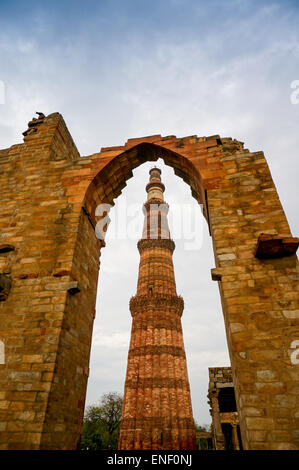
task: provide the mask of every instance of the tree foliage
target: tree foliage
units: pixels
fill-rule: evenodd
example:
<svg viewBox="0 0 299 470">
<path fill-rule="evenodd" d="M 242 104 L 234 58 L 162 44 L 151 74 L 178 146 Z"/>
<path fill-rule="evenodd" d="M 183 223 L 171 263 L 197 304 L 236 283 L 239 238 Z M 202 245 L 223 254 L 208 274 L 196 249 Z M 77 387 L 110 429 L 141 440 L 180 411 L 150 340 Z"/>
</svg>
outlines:
<svg viewBox="0 0 299 470">
<path fill-rule="evenodd" d="M 194 420 L 195 424 L 195 428 L 196 432 L 210 432 L 211 430 L 211 426 L 210 424 L 206 424 L 200 425 L 195 421 Z"/>
<path fill-rule="evenodd" d="M 198 424 L 195 420 L 195 431 L 198 432 L 211 432 L 211 425 L 209 424 L 204 424 L 202 425 Z M 197 440 L 197 446 L 199 449 L 206 450 L 208 449 L 208 443 L 206 439 L 200 438 L 198 439 Z"/>
<path fill-rule="evenodd" d="M 122 410 L 123 398 L 118 392 L 110 392 L 102 395 L 98 405 L 93 405 L 88 407 L 84 418 L 82 437 L 82 449 L 89 450 L 112 449 L 117 449 L 117 444 Z"/>
</svg>

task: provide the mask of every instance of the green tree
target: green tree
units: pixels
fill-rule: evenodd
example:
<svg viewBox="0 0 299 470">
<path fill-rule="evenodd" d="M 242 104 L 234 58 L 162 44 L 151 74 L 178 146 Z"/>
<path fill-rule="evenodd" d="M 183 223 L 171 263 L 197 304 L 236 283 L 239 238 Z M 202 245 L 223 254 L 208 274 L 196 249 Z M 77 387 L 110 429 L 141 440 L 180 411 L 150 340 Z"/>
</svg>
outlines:
<svg viewBox="0 0 299 470">
<path fill-rule="evenodd" d="M 211 430 L 211 425 L 206 424 L 200 425 L 195 421 L 195 431 L 198 432 L 210 432 Z M 205 439 L 200 438 L 201 439 L 197 439 L 197 448 L 204 449 L 208 449 L 207 442 Z"/>
<path fill-rule="evenodd" d="M 84 419 L 81 445 L 83 449 L 88 450 L 111 449 L 117 449 L 117 444 L 122 411 L 123 397 L 116 392 L 110 392 L 103 395 L 102 396 L 98 405 L 93 405 L 87 408 Z"/>
<path fill-rule="evenodd" d="M 198 432 L 210 432 L 211 428 L 211 425 L 207 424 L 199 425 L 195 420 L 195 430 Z"/>
</svg>

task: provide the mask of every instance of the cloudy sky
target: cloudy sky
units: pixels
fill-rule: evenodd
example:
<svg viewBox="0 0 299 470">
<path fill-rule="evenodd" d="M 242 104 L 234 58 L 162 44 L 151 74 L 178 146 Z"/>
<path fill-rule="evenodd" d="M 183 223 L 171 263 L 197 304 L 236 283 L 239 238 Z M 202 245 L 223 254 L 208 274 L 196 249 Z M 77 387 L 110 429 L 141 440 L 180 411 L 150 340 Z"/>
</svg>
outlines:
<svg viewBox="0 0 299 470">
<path fill-rule="evenodd" d="M 22 141 L 22 133 L 36 110 L 47 114 L 58 111 L 62 114 L 81 154 L 86 155 L 99 151 L 102 146 L 121 145 L 129 138 L 154 134 L 185 136 L 196 134 L 200 136 L 218 134 L 235 138 L 244 142 L 247 149 L 264 151 L 294 236 L 299 234 L 298 209 L 298 153 L 299 99 L 291 100 L 292 82 L 299 79 L 299 1 L 211 0 L 106 0 L 15 1 L 1 0 L 0 8 L 0 147 L 5 148 Z M 135 294 L 139 259 L 136 244 L 139 230 L 132 230 L 121 241 L 113 235 L 113 224 L 117 224 L 117 212 L 137 204 L 140 208 L 145 198 L 145 186 L 151 165 L 147 163 L 137 169 L 113 209 L 115 215 L 108 233 L 109 241 L 102 254 L 98 297 L 87 404 L 94 403 L 104 392 L 123 389 L 131 320 L 128 306 L 129 298 Z M 210 419 L 206 402 L 209 366 L 229 365 L 225 335 L 217 285 L 211 281 L 210 270 L 214 265 L 211 243 L 204 223 L 202 229 L 203 242 L 200 249 L 187 250 L 185 243 L 195 229 L 191 226 L 176 241 L 174 260 L 178 292 L 185 298 L 183 325 L 195 419 L 202 423 L 208 423 Z M 161 163 L 166 199 L 174 209 L 180 204 L 188 205 L 192 214 L 200 221 L 200 208 L 192 198 L 188 186 Z M 134 222 L 129 210 L 128 221 Z"/>
</svg>

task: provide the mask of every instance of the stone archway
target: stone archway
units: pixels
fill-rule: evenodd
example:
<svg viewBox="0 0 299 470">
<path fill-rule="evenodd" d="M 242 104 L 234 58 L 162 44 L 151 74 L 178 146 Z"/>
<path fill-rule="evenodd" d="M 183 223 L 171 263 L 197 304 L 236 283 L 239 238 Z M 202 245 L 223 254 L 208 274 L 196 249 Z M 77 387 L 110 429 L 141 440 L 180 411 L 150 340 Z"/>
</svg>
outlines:
<svg viewBox="0 0 299 470">
<path fill-rule="evenodd" d="M 0 239 L 1 274 L 12 279 L 11 289 L 0 305 L 0 334 L 6 344 L 6 364 L 0 366 L 0 411 L 1 415 L 0 448 L 73 449 L 79 445 L 86 389 L 101 244 L 95 235 L 95 206 L 102 202 L 111 203 L 120 193 L 135 167 L 148 160 L 164 159 L 190 186 L 194 197 L 202 203 L 213 241 L 216 268 L 212 270 L 212 278 L 219 284 L 243 442 L 246 449 L 299 449 L 298 426 L 298 365 L 291 360 L 293 343 L 299 339 L 298 280 L 296 250 L 299 240 L 292 237 L 263 152 L 250 153 L 240 142 L 229 138 L 192 136 L 183 138 L 154 136 L 130 140 L 123 146 L 102 149 L 100 153 L 81 158 L 60 114 L 55 113 L 30 122 L 22 144 L 0 151 L 2 197 L 7 202 L 2 217 L 4 229 Z M 5 225 L 8 216 L 10 223 Z"/>
</svg>

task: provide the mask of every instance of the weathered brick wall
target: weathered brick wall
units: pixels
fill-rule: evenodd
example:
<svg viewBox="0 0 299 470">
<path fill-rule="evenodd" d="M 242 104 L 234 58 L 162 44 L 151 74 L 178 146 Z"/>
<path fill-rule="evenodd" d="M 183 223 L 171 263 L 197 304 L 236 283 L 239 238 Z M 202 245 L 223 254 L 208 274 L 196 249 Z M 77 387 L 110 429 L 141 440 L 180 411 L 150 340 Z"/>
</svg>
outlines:
<svg viewBox="0 0 299 470">
<path fill-rule="evenodd" d="M 68 236 L 68 222 L 69 204 L 60 183 L 61 176 L 65 168 L 71 164 L 70 160 L 74 152 L 74 146 L 62 119 L 55 115 L 47 118 L 36 133 L 26 136 L 22 145 L 16 145 L 10 148 L 5 157 L 0 157 L 1 219 L 0 246 L 12 245 L 13 251 L 0 253 L 1 272 L 12 278 L 12 287 L 7 300 L 0 303 L 0 336 L 5 345 L 5 364 L 0 365 L 0 448 L 39 448 L 44 427 L 49 394 L 54 384 L 61 330 L 67 299 L 67 290 L 70 280 L 69 276 L 54 277 L 57 250 L 64 238 Z M 56 148 L 64 148 L 64 160 L 60 160 Z M 57 424 L 61 417 L 54 417 Z"/>
<path fill-rule="evenodd" d="M 97 219 L 94 214 L 96 205 L 102 202 L 112 203 L 132 175 L 132 170 L 145 161 L 162 158 L 190 185 L 194 198 L 203 203 L 213 240 L 216 268 L 212 276 L 219 282 L 244 448 L 257 449 L 274 449 L 299 448 L 298 423 L 298 365 L 291 361 L 291 343 L 299 339 L 298 266 L 296 255 L 274 259 L 257 259 L 254 254 L 258 236 L 263 232 L 289 237 L 291 233 L 263 153 L 244 150 L 240 142 L 215 136 L 209 138 L 192 136 L 184 138 L 154 136 L 129 140 L 124 147 L 112 147 L 81 159 L 61 116 L 56 113 L 32 125 L 22 144 L 0 151 L 0 245 L 6 245 L 0 251 L 0 288 L 9 277 L 12 281 L 7 299 L 0 302 L 0 339 L 5 345 L 5 364 L 0 364 L 0 448 L 76 448 L 81 424 L 89 362 L 89 352 L 97 279 L 97 262 L 100 246 L 93 229 Z M 76 293 L 76 281 L 82 290 Z M 7 251 L 10 244 L 14 249 Z"/>
<path fill-rule="evenodd" d="M 232 372 L 231 367 L 211 367 L 213 368 L 209 368 L 209 389 L 220 388 L 224 385 L 224 386 L 229 387 L 227 386 L 233 387 L 233 383 Z"/>
<path fill-rule="evenodd" d="M 298 390 L 296 385 L 298 378 L 298 366 L 291 364 L 289 352 L 292 341 L 298 337 L 298 277 L 296 256 L 275 259 L 259 260 L 254 255 L 258 236 L 262 232 L 290 236 L 290 230 L 269 171 L 263 152 L 252 153 L 235 151 L 233 155 L 229 148 L 220 159 L 226 171 L 226 177 L 220 189 L 215 188 L 209 192 L 210 221 L 218 270 L 221 275 L 220 288 L 236 394 L 238 404 L 242 438 L 245 447 L 256 449 L 298 448 Z"/>
</svg>

